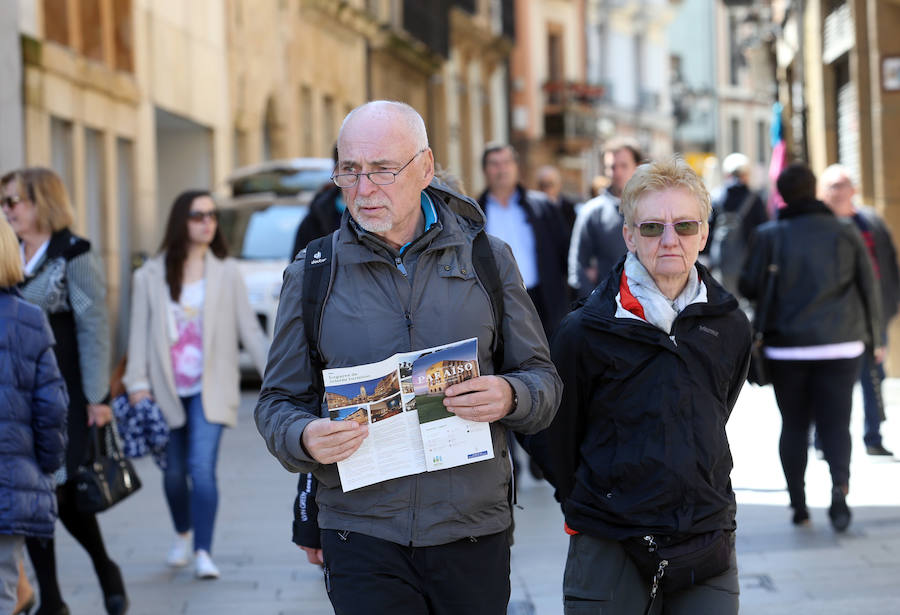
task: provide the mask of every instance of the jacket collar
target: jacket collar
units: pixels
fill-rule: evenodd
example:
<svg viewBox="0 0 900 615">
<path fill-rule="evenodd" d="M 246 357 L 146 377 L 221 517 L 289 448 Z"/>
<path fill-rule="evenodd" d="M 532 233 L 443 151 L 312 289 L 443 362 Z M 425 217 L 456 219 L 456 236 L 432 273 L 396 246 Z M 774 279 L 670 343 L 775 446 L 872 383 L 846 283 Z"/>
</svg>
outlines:
<svg viewBox="0 0 900 615">
<path fill-rule="evenodd" d="M 35 268 L 32 274 L 26 277 L 30 279 L 39 274 L 46 265 L 51 261 L 57 258 L 62 257 L 66 259 L 70 259 L 82 253 L 87 252 L 90 248 L 90 243 L 86 240 L 75 235 L 67 228 L 64 228 L 51 234 L 44 256 Z"/>
<path fill-rule="evenodd" d="M 794 201 L 778 212 L 778 219 L 780 220 L 803 216 L 816 214 L 834 216 L 833 212 L 821 201 L 814 199 Z"/>
<path fill-rule="evenodd" d="M 424 192 L 436 210 L 436 221 L 420 236 L 413 241 L 411 248 L 422 252 L 463 245 L 484 228 L 485 220 L 483 211 L 474 200 L 456 192 L 435 178 Z M 348 210 L 344 213 L 339 233 L 338 241 L 341 245 L 341 257 L 347 264 L 383 260 L 383 255 L 392 255 L 397 252 L 375 235 L 362 230 L 351 217 Z"/>
<path fill-rule="evenodd" d="M 586 322 L 598 323 L 602 321 L 610 321 L 614 319 L 618 305 L 616 299 L 620 287 L 621 277 L 624 270 L 625 254 L 610 273 L 584 302 L 582 309 L 582 313 Z M 698 262 L 695 266 L 700 279 L 706 287 L 707 299 L 706 303 L 695 303 L 688 305 L 679 315 L 678 319 L 684 315 L 718 315 L 730 312 L 738 309 L 738 301 L 714 279 L 707 269 Z M 657 331 L 662 332 L 652 325 L 648 325 Z"/>
<path fill-rule="evenodd" d="M 527 219 L 531 222 L 533 218 L 534 214 L 530 200 L 533 196 L 533 192 L 528 190 L 521 183 L 516 185 L 515 193 L 517 198 L 515 203 L 525 211 Z M 486 212 L 486 207 L 489 190 L 483 191 L 478 200 L 481 209 Z"/>
</svg>

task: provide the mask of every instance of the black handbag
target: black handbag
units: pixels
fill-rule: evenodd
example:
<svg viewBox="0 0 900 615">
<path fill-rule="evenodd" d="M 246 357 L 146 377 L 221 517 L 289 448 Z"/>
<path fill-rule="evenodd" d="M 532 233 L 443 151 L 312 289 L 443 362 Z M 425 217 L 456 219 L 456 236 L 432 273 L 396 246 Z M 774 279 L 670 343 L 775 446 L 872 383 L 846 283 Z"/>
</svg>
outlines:
<svg viewBox="0 0 900 615">
<path fill-rule="evenodd" d="M 764 332 L 772 305 L 777 277 L 779 269 L 780 239 L 776 227 L 772 250 L 772 256 L 766 271 L 765 288 L 760 301 L 755 309 L 753 324 L 753 337 L 751 347 L 751 359 L 747 379 L 750 383 L 762 386 L 771 384 L 771 374 L 767 360 L 764 354 Z"/>
<path fill-rule="evenodd" d="M 721 530 L 717 530 L 677 540 L 665 537 L 655 537 L 650 535 L 625 539 L 621 541 L 623 548 L 643 576 L 650 580 L 649 602 L 646 612 L 650 611 L 654 600 L 660 588 L 667 593 L 681 590 L 723 573 L 730 567 L 733 548 L 732 540 L 733 532 Z"/>
<path fill-rule="evenodd" d="M 96 513 L 106 510 L 141 488 L 141 482 L 131 463 L 121 452 L 115 437 L 109 430 L 112 424 L 99 428 L 95 426 L 90 427 L 90 436 L 88 456 L 84 463 L 78 466 L 73 479 L 75 490 L 75 500 L 77 509 L 83 513 Z M 101 446 L 100 437 L 100 430 L 104 430 L 104 441 Z"/>
</svg>

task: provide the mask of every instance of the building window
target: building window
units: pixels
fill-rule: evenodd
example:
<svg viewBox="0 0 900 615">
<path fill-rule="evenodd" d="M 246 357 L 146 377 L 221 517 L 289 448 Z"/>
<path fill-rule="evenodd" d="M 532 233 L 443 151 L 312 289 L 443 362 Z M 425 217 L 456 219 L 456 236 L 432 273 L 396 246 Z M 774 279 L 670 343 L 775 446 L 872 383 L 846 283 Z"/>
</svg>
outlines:
<svg viewBox="0 0 900 615">
<path fill-rule="evenodd" d="M 730 134 L 731 152 L 742 152 L 741 141 L 741 123 L 739 118 L 730 118 Z"/>
<path fill-rule="evenodd" d="M 101 16 L 100 0 L 81 0 L 77 5 L 79 9 L 79 23 L 81 43 L 80 48 L 81 53 L 89 59 L 99 62 L 104 62 L 103 35 L 103 20 Z"/>
<path fill-rule="evenodd" d="M 99 253 L 103 253 L 107 245 L 107 217 L 104 210 L 104 205 L 106 200 L 105 189 L 105 181 L 104 136 L 100 131 L 88 128 L 84 132 L 84 152 L 85 156 L 84 181 L 84 202 L 87 215 L 87 235 Z"/>
<path fill-rule="evenodd" d="M 769 148 L 767 124 L 762 120 L 758 120 L 756 124 L 757 148 L 757 162 L 762 165 L 766 164 L 768 160 Z"/>
<path fill-rule="evenodd" d="M 271 160 L 275 152 L 278 137 L 277 132 L 279 127 L 277 123 L 275 104 L 273 99 L 270 97 L 267 103 L 261 131 L 262 132 L 261 155 L 261 160 Z"/>
<path fill-rule="evenodd" d="M 68 0 L 44 0 L 43 5 L 44 27 L 44 34 L 47 40 L 69 47 L 69 25 Z"/>
<path fill-rule="evenodd" d="M 332 152 L 335 141 L 335 124 L 336 120 L 335 115 L 335 102 L 333 97 L 326 95 L 323 99 L 322 143 L 322 145 L 319 153 L 324 155 L 325 152 Z"/>
<path fill-rule="evenodd" d="M 310 87 L 305 85 L 300 88 L 301 151 L 303 156 L 311 156 L 314 154 L 313 131 L 313 105 L 312 92 Z"/>
<path fill-rule="evenodd" d="M 548 104 L 559 104 L 563 102 L 564 96 L 563 86 L 565 78 L 562 33 L 562 29 L 559 25 L 553 24 L 548 25 L 547 42 L 548 81 L 551 86 L 548 92 Z"/>
<path fill-rule="evenodd" d="M 635 98 L 637 102 L 637 106 L 642 106 L 646 103 L 647 98 L 644 92 L 645 86 L 645 54 L 644 35 L 641 33 L 636 33 L 633 39 L 635 85 L 636 89 Z"/>
<path fill-rule="evenodd" d="M 74 184 L 73 155 L 73 126 L 72 122 L 51 116 L 50 121 L 51 153 L 51 167 L 58 173 L 70 195 L 73 195 Z M 75 198 L 71 204 L 76 205 Z"/>
<path fill-rule="evenodd" d="M 113 34 L 114 46 L 114 68 L 118 70 L 133 73 L 134 69 L 133 50 L 133 38 L 131 0 L 113 0 L 113 18 L 112 22 L 114 30 Z"/>
<path fill-rule="evenodd" d="M 729 84 L 733 86 L 738 86 L 739 70 L 741 63 L 741 54 L 739 46 L 738 33 L 738 23 L 737 18 L 732 12 L 728 12 L 728 35 L 729 57 Z"/>
<path fill-rule="evenodd" d="M 597 60 L 596 77 L 599 82 L 604 83 L 608 80 L 609 76 L 608 58 L 609 40 L 609 35 L 608 24 L 605 20 L 597 25 L 597 39 L 598 51 Z"/>
</svg>

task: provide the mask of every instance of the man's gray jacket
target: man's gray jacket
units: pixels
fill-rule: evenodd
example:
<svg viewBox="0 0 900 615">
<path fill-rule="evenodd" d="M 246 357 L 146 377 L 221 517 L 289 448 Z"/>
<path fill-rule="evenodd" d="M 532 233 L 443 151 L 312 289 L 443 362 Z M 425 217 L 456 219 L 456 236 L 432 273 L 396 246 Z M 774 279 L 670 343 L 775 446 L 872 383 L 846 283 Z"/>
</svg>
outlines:
<svg viewBox="0 0 900 615">
<path fill-rule="evenodd" d="M 509 416 L 491 425 L 494 459 L 453 468 L 398 478 L 344 493 L 335 464 L 323 465 L 313 460 L 301 445 L 302 430 L 314 419 L 328 415 L 310 362 L 302 318 L 301 298 L 305 252 L 286 269 L 267 368 L 254 417 L 271 453 L 291 472 L 313 472 L 320 482 L 318 493 L 319 525 L 324 529 L 349 530 L 405 545 L 428 546 L 505 531 L 513 520 L 509 501 L 511 465 L 505 430 L 534 434 L 551 423 L 561 395 L 561 382 L 549 357 L 547 341 L 508 246 L 497 238 L 489 238 L 503 284 L 504 304 L 503 332 L 504 352 L 502 375 L 515 389 L 519 404 Z M 472 260 L 472 241 L 484 224 L 484 214 L 472 200 L 431 186 L 427 191 L 438 212 L 438 221 L 403 251 L 401 272 L 398 253 L 377 237 L 360 229 L 345 212 L 334 251 L 334 282 L 322 311 L 319 350 L 327 368 L 346 367 L 379 361 L 391 355 L 477 337 L 481 374 L 494 374 L 491 352 L 496 333 L 489 295 L 476 277 Z"/>
<path fill-rule="evenodd" d="M 578 299 L 588 296 L 599 282 L 605 280 L 609 272 L 618 262 L 627 250 L 622 232 L 624 221 L 618 207 L 620 199 L 608 190 L 584 204 L 577 215 L 572 234 L 568 258 L 568 283 L 576 292 Z M 594 281 L 589 278 L 587 271 L 592 268 L 596 270 Z"/>
</svg>

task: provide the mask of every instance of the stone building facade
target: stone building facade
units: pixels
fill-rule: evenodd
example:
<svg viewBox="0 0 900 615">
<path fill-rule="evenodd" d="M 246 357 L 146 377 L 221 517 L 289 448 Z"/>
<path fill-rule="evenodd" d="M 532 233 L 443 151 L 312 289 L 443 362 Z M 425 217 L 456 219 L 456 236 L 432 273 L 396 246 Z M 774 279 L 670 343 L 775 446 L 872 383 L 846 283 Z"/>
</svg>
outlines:
<svg viewBox="0 0 900 615">
<path fill-rule="evenodd" d="M 508 139 L 507 60 L 512 44 L 512 0 L 441 0 L 432 4 L 413 0 L 93 0 L 12 0 L 4 4 L 0 43 L 14 65 L 6 83 L 21 83 L 21 91 L 0 97 L 4 131 L 3 170 L 27 164 L 53 167 L 64 179 L 76 211 L 75 231 L 90 238 L 105 260 L 118 355 L 124 351 L 132 264 L 156 251 L 170 203 L 181 190 L 198 187 L 225 194 L 227 176 L 237 167 L 281 157 L 330 157 L 343 116 L 354 107 L 375 97 L 403 100 L 418 109 L 426 121 L 437 161 L 474 191 L 482 181 L 477 158 L 485 141 Z"/>
</svg>

